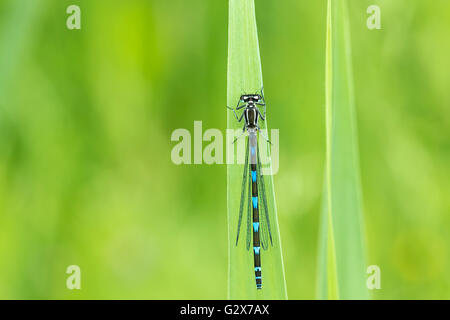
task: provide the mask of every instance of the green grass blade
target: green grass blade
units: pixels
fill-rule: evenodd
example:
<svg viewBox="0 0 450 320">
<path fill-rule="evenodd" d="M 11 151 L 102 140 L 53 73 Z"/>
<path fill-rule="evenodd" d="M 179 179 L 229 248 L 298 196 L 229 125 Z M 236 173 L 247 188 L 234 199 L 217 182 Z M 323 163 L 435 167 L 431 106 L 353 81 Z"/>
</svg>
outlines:
<svg viewBox="0 0 450 320">
<path fill-rule="evenodd" d="M 328 0 L 328 7 L 326 69 L 326 111 L 327 143 L 326 178 L 320 236 L 320 241 L 318 299 L 369 299 L 365 278 L 365 254 L 363 228 L 361 190 L 359 172 L 358 149 L 353 87 L 351 53 L 349 26 L 346 0 Z"/>
<path fill-rule="evenodd" d="M 256 290 L 253 268 L 253 253 L 251 249 L 247 251 L 244 246 L 246 225 L 245 218 L 241 227 L 241 239 L 238 246 L 235 246 L 242 180 L 243 164 L 237 164 L 237 152 L 234 152 L 233 164 L 227 164 L 227 194 L 229 261 L 229 267 L 228 298 L 233 299 L 287 299 L 283 264 L 272 176 L 265 176 L 266 189 L 273 240 L 273 246 L 266 251 L 261 249 L 263 290 Z M 262 75 L 255 14 L 254 0 L 229 0 L 228 74 L 227 85 L 228 89 L 227 96 L 227 104 L 234 107 L 242 93 L 257 93 L 262 87 Z M 243 124 L 237 122 L 231 110 L 227 114 L 227 128 L 232 129 L 242 128 Z M 267 113 L 270 118 L 271 107 L 269 98 L 267 109 Z M 270 151 L 268 143 L 263 143 L 259 146 Z M 227 148 L 233 148 L 231 141 L 227 139 Z M 267 128 L 267 123 L 261 123 L 263 128 Z M 266 167 L 271 168 L 271 163 Z"/>
</svg>

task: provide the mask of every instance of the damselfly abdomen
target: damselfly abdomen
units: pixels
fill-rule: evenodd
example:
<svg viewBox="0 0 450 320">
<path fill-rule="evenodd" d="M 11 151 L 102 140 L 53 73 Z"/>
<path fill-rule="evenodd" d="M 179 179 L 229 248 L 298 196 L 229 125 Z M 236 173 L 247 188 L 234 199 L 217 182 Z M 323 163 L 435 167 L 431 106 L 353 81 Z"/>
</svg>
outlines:
<svg viewBox="0 0 450 320">
<path fill-rule="evenodd" d="M 265 120 L 265 100 L 261 89 L 261 94 L 242 95 L 235 108 L 227 107 L 233 110 L 235 116 L 238 122 L 244 121 L 243 133 L 247 132 L 248 136 L 246 146 L 246 151 L 241 194 L 236 240 L 236 247 L 238 244 L 240 231 L 243 215 L 245 202 L 247 201 L 247 230 L 246 249 L 249 250 L 253 242 L 254 270 L 257 289 L 262 289 L 262 283 L 261 248 L 266 251 L 270 245 L 273 245 L 272 238 L 264 179 L 261 170 L 260 154 L 258 144 L 259 119 Z M 258 106 L 264 106 L 264 113 L 259 110 Z M 242 113 L 240 116 L 235 112 L 243 109 Z M 260 208 L 264 208 L 263 209 L 260 215 Z M 259 131 L 259 135 L 263 134 Z M 237 137 L 233 143 L 238 139 Z"/>
</svg>

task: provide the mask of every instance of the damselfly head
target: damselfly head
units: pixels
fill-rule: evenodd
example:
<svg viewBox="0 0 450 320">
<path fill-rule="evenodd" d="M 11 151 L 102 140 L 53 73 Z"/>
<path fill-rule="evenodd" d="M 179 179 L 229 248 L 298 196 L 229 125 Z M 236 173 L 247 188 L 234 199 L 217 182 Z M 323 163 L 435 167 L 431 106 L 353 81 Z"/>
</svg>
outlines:
<svg viewBox="0 0 450 320">
<path fill-rule="evenodd" d="M 246 103 L 255 102 L 253 103 L 259 102 L 263 99 L 259 94 L 245 94 L 240 97 L 240 101 Z"/>
</svg>

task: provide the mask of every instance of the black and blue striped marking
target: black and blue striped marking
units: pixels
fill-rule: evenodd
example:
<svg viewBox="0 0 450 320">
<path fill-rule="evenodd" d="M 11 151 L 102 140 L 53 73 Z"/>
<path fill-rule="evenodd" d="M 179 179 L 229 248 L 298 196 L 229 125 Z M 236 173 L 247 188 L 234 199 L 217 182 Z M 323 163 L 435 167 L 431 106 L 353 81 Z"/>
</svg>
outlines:
<svg viewBox="0 0 450 320">
<path fill-rule="evenodd" d="M 235 115 L 239 122 L 245 117 L 245 122 L 243 130 L 247 130 L 248 134 L 246 145 L 246 151 L 241 195 L 236 240 L 236 247 L 238 244 L 241 224 L 244 211 L 244 204 L 247 200 L 247 232 L 246 247 L 248 251 L 252 244 L 254 260 L 254 268 L 256 287 L 258 289 L 262 289 L 262 281 L 261 248 L 266 251 L 269 247 L 269 242 L 273 246 L 265 187 L 263 175 L 261 173 L 261 165 L 257 134 L 259 128 L 258 119 L 262 118 L 264 121 L 265 111 L 263 116 L 257 107 L 257 105 L 265 106 L 264 100 L 262 95 L 242 95 L 235 110 L 245 109 L 239 119 L 235 111 Z M 262 214 L 260 214 L 260 208 L 262 208 Z M 239 104 L 244 103 L 244 105 Z"/>
</svg>

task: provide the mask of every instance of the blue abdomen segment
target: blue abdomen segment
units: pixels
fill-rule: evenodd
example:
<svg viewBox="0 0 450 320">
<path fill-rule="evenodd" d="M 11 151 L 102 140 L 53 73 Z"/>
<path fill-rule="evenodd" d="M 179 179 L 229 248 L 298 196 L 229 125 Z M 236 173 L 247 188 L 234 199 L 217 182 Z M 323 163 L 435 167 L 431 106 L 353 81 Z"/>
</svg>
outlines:
<svg viewBox="0 0 450 320">
<path fill-rule="evenodd" d="M 256 182 L 256 171 L 251 171 L 252 182 Z"/>
<path fill-rule="evenodd" d="M 256 208 L 254 209 L 258 208 L 258 197 L 252 197 L 253 208 Z"/>
</svg>

